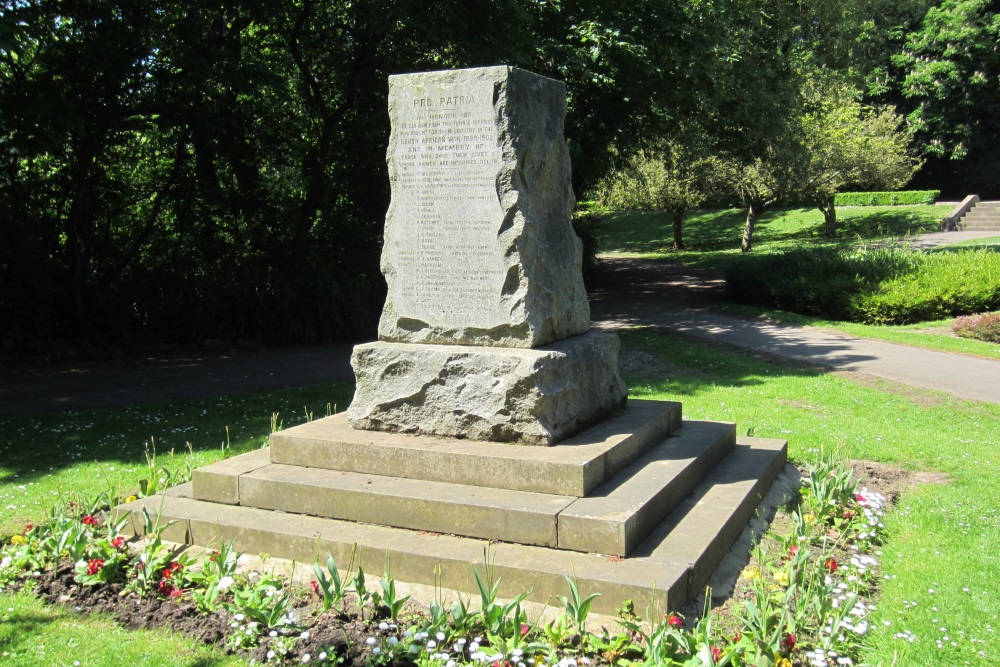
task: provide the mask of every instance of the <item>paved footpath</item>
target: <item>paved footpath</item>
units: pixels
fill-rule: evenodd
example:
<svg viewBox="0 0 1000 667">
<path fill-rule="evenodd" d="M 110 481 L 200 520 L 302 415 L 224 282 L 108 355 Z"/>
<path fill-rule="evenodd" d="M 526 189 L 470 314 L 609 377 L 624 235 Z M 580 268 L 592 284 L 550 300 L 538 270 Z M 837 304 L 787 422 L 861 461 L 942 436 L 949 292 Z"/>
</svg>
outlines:
<svg viewBox="0 0 1000 667">
<path fill-rule="evenodd" d="M 596 327 L 611 330 L 637 326 L 650 326 L 769 353 L 838 370 L 855 371 L 922 388 L 944 391 L 959 397 L 1000 404 L 1000 362 L 852 337 L 832 332 L 770 324 L 728 316 L 711 310 L 723 284 L 720 275 L 647 260 L 606 259 L 590 283 L 592 318 Z M 201 398 L 354 378 L 349 363 L 351 345 L 342 344 L 304 348 L 283 348 L 201 358 L 138 361 L 130 364 L 103 365 L 71 364 L 29 370 L 0 370 L 0 417 L 99 408 L 184 398 Z M 922 247 L 969 238 L 931 234 L 919 237 Z"/>
<path fill-rule="evenodd" d="M 917 387 L 947 392 L 959 397 L 1000 404 L 1000 361 L 853 337 L 835 332 L 766 323 L 729 316 L 713 311 L 703 304 L 717 298 L 723 282 L 720 276 L 707 273 L 699 275 L 679 267 L 641 260 L 607 259 L 605 268 L 591 292 L 591 312 L 595 327 L 610 330 L 639 326 L 650 326 L 714 341 L 758 350 L 791 359 L 843 371 L 855 371 Z M 665 299 L 660 295 L 672 292 L 677 299 Z"/>
</svg>

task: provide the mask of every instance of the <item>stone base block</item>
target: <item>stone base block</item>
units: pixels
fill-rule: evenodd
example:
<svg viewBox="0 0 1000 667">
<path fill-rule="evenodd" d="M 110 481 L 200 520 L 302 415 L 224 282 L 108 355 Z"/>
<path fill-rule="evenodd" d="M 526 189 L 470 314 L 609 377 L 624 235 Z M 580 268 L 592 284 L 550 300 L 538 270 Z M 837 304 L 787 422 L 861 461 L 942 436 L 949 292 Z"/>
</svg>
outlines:
<svg viewBox="0 0 1000 667">
<path fill-rule="evenodd" d="M 627 391 L 618 371 L 619 340 L 612 334 L 590 332 L 539 348 L 525 349 L 373 342 L 355 347 L 351 362 L 357 379 L 355 397 L 348 411 L 349 422 L 355 429 L 410 433 L 548 446 L 624 409 Z"/>
</svg>

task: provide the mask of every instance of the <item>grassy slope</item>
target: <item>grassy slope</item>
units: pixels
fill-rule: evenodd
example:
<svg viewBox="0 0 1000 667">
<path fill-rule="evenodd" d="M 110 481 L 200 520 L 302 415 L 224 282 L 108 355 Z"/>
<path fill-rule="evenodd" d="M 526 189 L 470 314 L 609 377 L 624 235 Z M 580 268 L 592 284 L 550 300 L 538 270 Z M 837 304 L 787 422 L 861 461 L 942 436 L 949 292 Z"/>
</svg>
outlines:
<svg viewBox="0 0 1000 667">
<path fill-rule="evenodd" d="M 600 248 L 603 253 L 670 260 L 701 267 L 720 267 L 741 255 L 738 249 L 745 211 L 735 209 L 696 211 L 689 215 L 685 223 L 686 251 L 672 250 L 672 229 L 669 215 L 662 213 L 612 213 L 604 219 L 600 233 Z M 903 207 L 853 207 L 839 210 L 840 234 L 836 242 L 831 242 L 821 236 L 823 218 L 816 209 L 786 209 L 766 212 L 758 223 L 755 235 L 755 253 L 765 253 L 802 245 L 853 244 L 886 236 L 899 237 L 937 229 L 937 223 L 949 210 L 949 206 L 907 206 Z M 949 334 L 950 320 L 903 326 L 877 326 L 831 321 L 766 308 L 734 305 L 723 308 L 739 315 L 764 316 L 783 323 L 837 330 L 849 335 L 995 359 L 1000 358 L 1000 346 L 984 342 L 954 337 Z M 949 248 L 998 248 L 994 239 L 989 238 L 964 242 L 936 250 L 945 251 Z"/>
<path fill-rule="evenodd" d="M 738 209 L 694 211 L 685 218 L 685 251 L 676 251 L 671 248 L 673 238 L 670 217 L 667 213 L 611 213 L 604 217 L 600 237 L 600 251 L 604 253 L 668 259 L 697 266 L 721 266 L 728 258 L 739 255 L 739 245 L 746 212 Z M 859 207 L 838 209 L 839 231 L 837 240 L 832 243 L 852 244 L 862 240 L 905 236 L 938 229 L 940 219 L 950 211 L 949 206 L 902 206 L 898 207 Z M 823 215 L 816 209 L 781 209 L 764 212 L 756 225 L 754 239 L 755 252 L 770 252 L 804 243 L 827 244 L 832 242 L 822 236 Z"/>
</svg>

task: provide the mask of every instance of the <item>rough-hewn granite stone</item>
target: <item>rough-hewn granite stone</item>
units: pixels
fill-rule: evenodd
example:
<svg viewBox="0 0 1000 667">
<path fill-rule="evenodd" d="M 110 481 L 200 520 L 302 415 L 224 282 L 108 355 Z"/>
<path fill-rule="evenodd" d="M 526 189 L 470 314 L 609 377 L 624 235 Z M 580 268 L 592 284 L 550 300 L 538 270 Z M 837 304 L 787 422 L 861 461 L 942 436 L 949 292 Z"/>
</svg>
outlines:
<svg viewBox="0 0 1000 667">
<path fill-rule="evenodd" d="M 389 289 L 379 327 L 379 339 L 384 341 L 531 348 L 589 330 L 589 308 L 581 274 L 582 248 L 569 220 L 574 203 L 569 157 L 563 134 L 566 107 L 563 83 L 508 66 L 390 76 L 389 103 L 392 131 L 387 156 L 392 191 L 381 264 Z"/>
<path fill-rule="evenodd" d="M 501 348 L 377 342 L 356 346 L 351 360 L 357 379 L 355 397 L 347 413 L 352 426 L 359 429 L 393 431 L 541 445 L 550 445 L 624 408 L 627 390 L 618 372 L 619 339 L 611 334 L 591 332 L 535 349 Z"/>
</svg>

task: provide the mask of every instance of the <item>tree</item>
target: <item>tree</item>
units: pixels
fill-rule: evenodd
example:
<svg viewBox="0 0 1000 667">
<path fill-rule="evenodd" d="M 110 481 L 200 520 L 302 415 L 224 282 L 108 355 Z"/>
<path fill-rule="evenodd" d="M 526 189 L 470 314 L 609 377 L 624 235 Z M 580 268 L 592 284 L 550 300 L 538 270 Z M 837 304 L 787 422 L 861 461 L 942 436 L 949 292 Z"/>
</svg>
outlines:
<svg viewBox="0 0 1000 667">
<path fill-rule="evenodd" d="M 903 51 L 892 59 L 902 72 L 901 91 L 911 108 L 907 118 L 923 148 L 930 156 L 964 162 L 966 173 L 981 183 L 1000 189 L 1000 162 L 995 148 L 1000 140 L 1000 60 L 1000 13 L 994 0 L 943 0 L 928 10 L 919 27 L 908 34 Z"/>
<path fill-rule="evenodd" d="M 826 73 L 816 73 L 809 77 L 804 88 L 803 108 L 798 116 L 804 160 L 797 167 L 795 188 L 824 214 L 826 237 L 833 238 L 836 234 L 836 194 L 849 186 L 861 189 L 896 189 L 906 184 L 921 164 L 907 153 L 913 134 L 903 128 L 903 118 L 890 107 L 872 107 L 860 103 L 859 93 L 851 86 Z"/>
<path fill-rule="evenodd" d="M 712 185 L 712 179 L 716 166 L 703 137 L 689 137 L 666 139 L 649 148 L 638 151 L 628 160 L 623 168 L 614 171 L 596 187 L 596 197 L 604 207 L 616 210 L 638 210 L 665 211 L 671 214 L 674 244 L 675 249 L 683 249 L 683 217 L 690 210 L 697 207 L 705 200 Z"/>
</svg>

